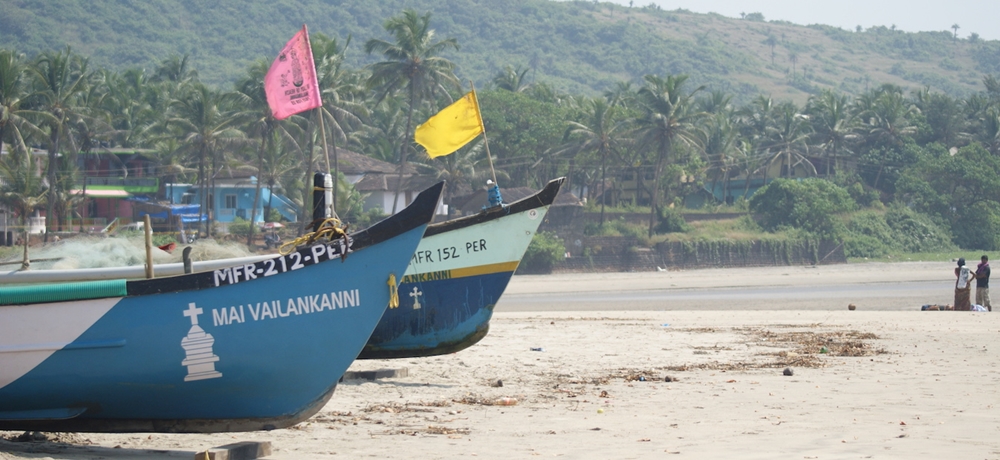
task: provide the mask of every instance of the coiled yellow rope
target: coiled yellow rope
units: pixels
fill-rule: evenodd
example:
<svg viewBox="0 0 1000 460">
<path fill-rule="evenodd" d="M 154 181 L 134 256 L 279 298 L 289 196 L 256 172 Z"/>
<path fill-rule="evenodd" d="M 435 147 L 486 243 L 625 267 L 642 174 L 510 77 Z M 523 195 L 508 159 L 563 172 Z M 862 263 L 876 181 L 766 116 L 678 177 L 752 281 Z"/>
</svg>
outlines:
<svg viewBox="0 0 1000 460">
<path fill-rule="evenodd" d="M 346 237 L 348 225 L 343 224 L 338 218 L 326 218 L 320 225 L 317 231 L 308 233 L 293 240 L 285 243 L 280 246 L 279 251 L 280 255 L 286 255 L 292 252 L 298 247 L 302 245 L 312 245 L 316 240 L 325 239 L 329 242 L 339 238 Z"/>
<path fill-rule="evenodd" d="M 394 309 L 399 307 L 398 288 L 396 282 L 395 274 L 391 274 L 388 281 L 390 296 L 388 308 Z"/>
</svg>

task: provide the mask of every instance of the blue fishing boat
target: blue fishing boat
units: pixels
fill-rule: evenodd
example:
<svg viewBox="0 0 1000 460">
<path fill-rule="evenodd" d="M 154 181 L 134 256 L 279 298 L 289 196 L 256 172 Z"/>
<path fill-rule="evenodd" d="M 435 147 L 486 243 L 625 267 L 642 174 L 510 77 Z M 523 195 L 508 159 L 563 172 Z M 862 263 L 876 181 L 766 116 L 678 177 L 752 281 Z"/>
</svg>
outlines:
<svg viewBox="0 0 1000 460">
<path fill-rule="evenodd" d="M 494 307 L 500 298 L 565 179 L 560 178 L 551 181 L 539 192 L 508 205 L 494 206 L 472 215 L 430 225 L 412 258 L 399 287 L 400 306 L 388 309 L 362 351 L 359 359 L 423 357 L 455 352 L 473 345 L 487 335 Z"/>
<path fill-rule="evenodd" d="M 365 230 L 304 247 L 281 257 L 199 273 L 143 280 L 99 280 L 63 284 L 0 286 L 0 430 L 115 432 L 212 432 L 266 430 L 290 426 L 311 416 L 329 400 L 339 379 L 359 353 L 384 312 L 438 202 L 442 184 L 438 184 L 420 194 L 407 209 Z"/>
</svg>

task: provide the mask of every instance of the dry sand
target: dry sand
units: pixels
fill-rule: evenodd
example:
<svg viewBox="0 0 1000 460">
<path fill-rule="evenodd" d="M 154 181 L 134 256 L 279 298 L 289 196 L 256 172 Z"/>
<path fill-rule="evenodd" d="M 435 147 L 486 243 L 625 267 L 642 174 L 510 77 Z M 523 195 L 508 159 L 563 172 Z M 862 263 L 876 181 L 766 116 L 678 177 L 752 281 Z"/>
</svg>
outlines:
<svg viewBox="0 0 1000 460">
<path fill-rule="evenodd" d="M 360 361 L 351 370 L 408 369 L 408 377 L 342 383 L 327 406 L 312 419 L 291 429 L 264 432 L 203 435 L 129 434 L 49 434 L 47 442 L 0 442 L 0 458 L 143 459 L 192 458 L 197 451 L 238 441 L 271 441 L 275 459 L 332 458 L 692 458 L 829 459 L 838 458 L 1000 458 L 1000 397 L 997 392 L 1000 325 L 991 313 L 921 312 L 918 307 L 905 311 L 848 311 L 845 304 L 839 310 L 726 310 L 567 312 L 563 311 L 497 312 L 489 335 L 474 347 L 452 355 L 420 359 Z M 764 268 L 639 274 L 563 275 L 514 278 L 509 293 L 592 292 L 605 285 L 611 290 L 643 289 L 668 274 L 688 287 L 700 283 L 711 288 L 717 279 L 733 286 L 780 286 L 781 272 L 803 267 Z M 815 283 L 901 282 L 948 278 L 950 263 L 845 265 L 802 270 L 824 270 Z M 505 399 L 517 401 L 515 405 L 497 405 Z M 21 433 L 0 432 L 9 439 Z"/>
</svg>

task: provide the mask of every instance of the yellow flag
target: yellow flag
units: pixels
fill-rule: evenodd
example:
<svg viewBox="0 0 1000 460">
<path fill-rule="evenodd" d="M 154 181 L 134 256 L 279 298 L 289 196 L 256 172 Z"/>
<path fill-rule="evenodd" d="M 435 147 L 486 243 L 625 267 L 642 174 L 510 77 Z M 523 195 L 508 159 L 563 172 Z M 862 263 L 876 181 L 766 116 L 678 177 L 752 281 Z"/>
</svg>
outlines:
<svg viewBox="0 0 1000 460">
<path fill-rule="evenodd" d="M 473 90 L 454 103 L 443 109 L 416 128 L 414 140 L 425 148 L 431 158 L 447 155 L 452 153 L 472 140 L 479 134 L 484 132 L 484 128 L 480 114 L 477 99 Z"/>
</svg>

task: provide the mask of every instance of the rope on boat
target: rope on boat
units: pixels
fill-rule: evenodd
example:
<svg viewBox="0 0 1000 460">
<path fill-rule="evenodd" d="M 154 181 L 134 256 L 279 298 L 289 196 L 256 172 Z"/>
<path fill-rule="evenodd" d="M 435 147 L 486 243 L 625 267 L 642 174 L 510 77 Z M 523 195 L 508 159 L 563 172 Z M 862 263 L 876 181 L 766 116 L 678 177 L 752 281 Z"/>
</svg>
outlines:
<svg viewBox="0 0 1000 460">
<path fill-rule="evenodd" d="M 388 308 L 394 309 L 399 307 L 398 288 L 396 283 L 396 279 L 394 274 L 390 273 L 389 279 L 387 283 L 389 286 L 389 290 L 390 296 Z"/>
<path fill-rule="evenodd" d="M 341 238 L 346 238 L 347 234 L 348 225 L 342 223 L 339 219 L 331 217 L 323 220 L 317 231 L 308 233 L 281 245 L 278 252 L 282 255 L 287 255 L 294 251 L 297 247 L 304 245 L 311 245 L 318 240 L 323 239 L 331 241 Z"/>
</svg>

